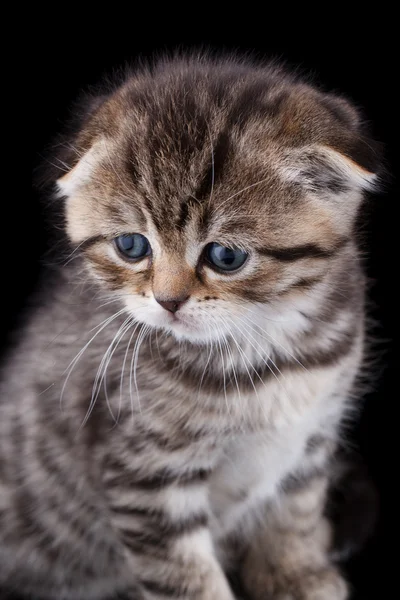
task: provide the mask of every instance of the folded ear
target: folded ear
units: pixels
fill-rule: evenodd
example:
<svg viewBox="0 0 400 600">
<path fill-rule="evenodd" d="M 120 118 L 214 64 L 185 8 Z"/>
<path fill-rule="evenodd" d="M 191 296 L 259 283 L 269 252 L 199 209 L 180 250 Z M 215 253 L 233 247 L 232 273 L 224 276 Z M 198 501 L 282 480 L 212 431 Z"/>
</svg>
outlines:
<svg viewBox="0 0 400 600">
<path fill-rule="evenodd" d="M 357 109 L 346 100 L 338 96 L 308 90 L 301 95 L 286 114 L 289 132 L 293 137 L 286 148 L 283 172 L 286 179 L 304 186 L 311 191 L 324 195 L 342 194 L 352 191 L 372 190 L 377 187 L 381 161 L 380 147 L 370 137 Z M 296 142 L 294 135 L 301 139 L 301 143 Z"/>
<path fill-rule="evenodd" d="M 81 161 L 82 157 L 90 150 L 97 137 L 96 116 L 98 111 L 106 101 L 109 96 L 105 95 L 94 96 L 85 95 L 74 105 L 73 116 L 66 131 L 56 139 L 54 144 L 48 148 L 42 165 L 38 167 L 33 183 L 39 188 L 52 191 L 55 181 L 67 182 L 69 175 Z M 60 192 L 63 184 L 56 183 Z"/>
<path fill-rule="evenodd" d="M 99 163 L 104 153 L 104 139 L 97 140 L 87 152 L 81 156 L 75 166 L 67 172 L 61 177 L 57 179 L 56 184 L 59 195 L 69 197 L 74 195 L 85 183 L 89 182 L 95 168 Z"/>
<path fill-rule="evenodd" d="M 370 171 L 356 162 L 354 159 L 330 146 L 314 144 L 292 152 L 286 159 L 282 172 L 286 180 L 302 185 L 310 191 L 323 195 L 336 195 L 354 191 L 374 190 L 377 186 L 378 180 L 378 174 Z"/>
</svg>

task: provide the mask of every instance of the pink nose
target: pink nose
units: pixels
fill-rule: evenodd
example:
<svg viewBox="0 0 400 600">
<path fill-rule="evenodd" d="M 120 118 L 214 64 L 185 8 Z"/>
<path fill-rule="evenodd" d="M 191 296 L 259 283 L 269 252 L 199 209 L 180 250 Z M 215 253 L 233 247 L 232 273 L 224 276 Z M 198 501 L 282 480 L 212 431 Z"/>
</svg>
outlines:
<svg viewBox="0 0 400 600">
<path fill-rule="evenodd" d="M 156 301 L 166 310 L 172 313 L 176 313 L 183 304 L 188 300 L 189 296 L 188 296 L 184 298 L 178 298 L 170 300 L 162 300 L 156 297 Z"/>
</svg>

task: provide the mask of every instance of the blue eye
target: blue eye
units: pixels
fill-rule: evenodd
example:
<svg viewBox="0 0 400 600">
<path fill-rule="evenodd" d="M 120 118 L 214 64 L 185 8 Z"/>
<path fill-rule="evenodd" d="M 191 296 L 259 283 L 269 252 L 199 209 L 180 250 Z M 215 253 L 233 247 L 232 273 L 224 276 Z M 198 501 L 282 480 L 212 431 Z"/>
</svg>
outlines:
<svg viewBox="0 0 400 600">
<path fill-rule="evenodd" d="M 240 268 L 245 262 L 248 256 L 248 254 L 242 250 L 225 247 L 217 243 L 211 243 L 206 246 L 205 252 L 205 256 L 210 265 L 217 268 L 218 270 L 227 271 L 234 271 Z"/>
<path fill-rule="evenodd" d="M 131 234 L 124 234 L 115 238 L 114 242 L 119 252 L 126 258 L 136 260 L 143 258 L 151 253 L 151 248 L 149 242 L 145 236 L 137 233 Z"/>
</svg>

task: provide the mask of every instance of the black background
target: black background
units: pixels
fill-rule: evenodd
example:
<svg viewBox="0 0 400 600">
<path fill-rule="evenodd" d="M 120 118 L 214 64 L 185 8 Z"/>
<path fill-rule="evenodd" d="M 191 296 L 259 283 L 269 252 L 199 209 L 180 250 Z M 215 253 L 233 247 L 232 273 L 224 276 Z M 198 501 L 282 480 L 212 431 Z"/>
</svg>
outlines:
<svg viewBox="0 0 400 600">
<path fill-rule="evenodd" d="M 257 56 L 278 57 L 313 74 L 329 90 L 339 90 L 363 108 L 375 138 L 383 142 L 388 173 L 382 192 L 370 199 L 366 245 L 368 252 L 367 265 L 370 282 L 371 315 L 381 323 L 376 333 L 382 341 L 380 348 L 385 352 L 374 390 L 367 395 L 361 421 L 353 433 L 381 496 L 380 521 L 374 538 L 363 553 L 351 566 L 351 577 L 359 598 L 389 598 L 396 573 L 391 566 L 392 542 L 398 521 L 390 500 L 395 497 L 396 413 L 394 332 L 397 321 L 396 274 L 398 278 L 398 224 L 396 220 L 396 148 L 395 35 L 392 27 L 394 14 L 370 14 L 368 21 L 348 22 L 348 13 L 330 14 L 327 7 L 325 14 L 293 15 L 288 6 L 278 18 L 249 5 L 239 7 L 235 18 L 224 12 L 217 17 L 216 8 L 192 8 L 192 12 L 182 9 L 174 15 L 166 11 L 162 15 L 154 5 L 146 12 L 133 7 L 128 14 L 113 13 L 110 6 L 99 20 L 99 13 L 83 24 L 78 11 L 69 14 L 47 15 L 47 21 L 38 15 L 34 27 L 34 43 L 26 55 L 33 72 L 29 93 L 33 106 L 33 167 L 40 163 L 42 153 L 68 117 L 71 104 L 82 89 L 97 82 L 102 75 L 140 55 L 148 56 L 165 49 L 207 47 L 255 51 Z M 6 304 L 6 319 L 2 320 L 5 341 L 8 332 L 13 330 L 29 293 L 33 290 L 39 273 L 41 257 L 47 248 L 48 241 L 38 192 L 24 195 L 16 180 L 17 198 L 10 198 L 11 209 L 7 231 L 7 266 L 11 266 L 10 284 L 6 282 L 2 296 Z"/>
</svg>

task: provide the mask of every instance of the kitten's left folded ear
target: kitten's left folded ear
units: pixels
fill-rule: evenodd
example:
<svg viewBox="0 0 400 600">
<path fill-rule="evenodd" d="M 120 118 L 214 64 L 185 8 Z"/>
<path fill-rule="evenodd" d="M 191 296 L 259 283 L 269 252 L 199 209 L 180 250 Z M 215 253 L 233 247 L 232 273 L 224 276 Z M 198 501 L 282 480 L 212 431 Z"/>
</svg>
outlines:
<svg viewBox="0 0 400 600">
<path fill-rule="evenodd" d="M 308 97 L 308 104 L 303 99 L 301 112 L 298 104 L 288 119 L 290 123 L 289 128 L 289 136 L 295 132 L 298 136 L 301 129 L 303 144 L 291 146 L 285 158 L 284 172 L 287 179 L 303 185 L 311 191 L 324 195 L 337 195 L 352 191 L 372 190 L 377 188 L 381 171 L 381 146 L 372 140 L 368 134 L 358 111 L 346 100 L 334 95 L 318 93 L 312 98 Z"/>
<path fill-rule="evenodd" d="M 39 189 L 44 190 L 49 189 L 54 192 L 54 186 L 58 179 L 62 179 L 72 171 L 75 166 L 79 163 L 82 156 L 92 147 L 95 137 L 91 132 L 95 127 L 90 128 L 89 124 L 97 112 L 106 101 L 110 97 L 106 94 L 95 96 L 88 94 L 84 94 L 75 104 L 73 114 L 67 130 L 64 135 L 60 135 L 53 145 L 49 147 L 46 153 L 48 156 L 36 170 L 33 183 Z M 82 137 L 80 134 L 84 127 L 87 129 Z"/>
</svg>

